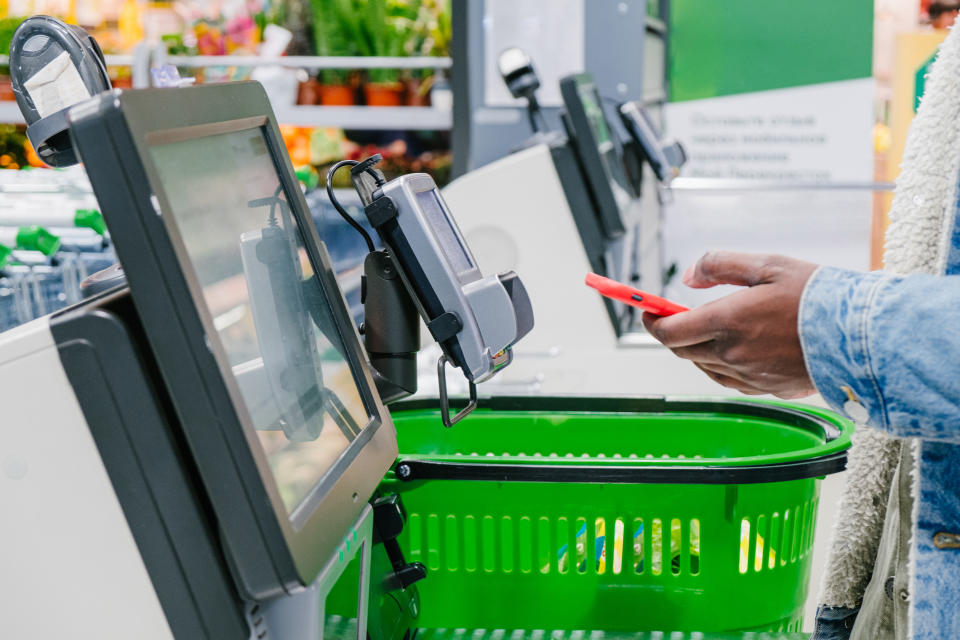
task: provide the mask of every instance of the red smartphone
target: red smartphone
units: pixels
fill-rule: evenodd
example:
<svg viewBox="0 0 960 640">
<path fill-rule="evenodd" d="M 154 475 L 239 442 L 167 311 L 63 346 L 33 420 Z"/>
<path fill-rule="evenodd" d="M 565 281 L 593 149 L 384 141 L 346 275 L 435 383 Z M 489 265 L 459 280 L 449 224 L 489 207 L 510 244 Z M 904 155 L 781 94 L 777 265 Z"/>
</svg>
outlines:
<svg viewBox="0 0 960 640">
<path fill-rule="evenodd" d="M 690 310 L 688 308 L 663 298 L 637 289 L 594 273 L 588 273 L 585 279 L 585 283 L 599 292 L 604 296 L 644 310 L 659 316 L 667 316 Z"/>
</svg>

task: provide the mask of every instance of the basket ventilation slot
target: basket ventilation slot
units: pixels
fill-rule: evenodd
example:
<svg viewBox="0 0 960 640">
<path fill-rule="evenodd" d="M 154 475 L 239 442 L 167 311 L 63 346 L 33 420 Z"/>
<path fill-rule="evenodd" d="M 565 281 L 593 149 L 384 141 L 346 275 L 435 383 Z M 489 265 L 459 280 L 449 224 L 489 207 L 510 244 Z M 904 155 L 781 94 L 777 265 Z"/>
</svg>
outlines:
<svg viewBox="0 0 960 640">
<path fill-rule="evenodd" d="M 771 570 L 791 564 L 803 559 L 812 550 L 819 501 L 815 499 L 771 514 L 761 514 L 753 518 L 746 517 L 741 520 L 739 546 L 739 572 L 743 574 Z"/>
<path fill-rule="evenodd" d="M 429 571 L 540 574 L 603 575 L 619 576 L 625 573 L 653 576 L 699 575 L 701 570 L 700 523 L 699 519 L 600 517 L 550 518 L 546 517 L 475 515 L 464 516 L 410 513 L 403 533 L 407 538 L 410 560 L 423 562 Z M 749 528 L 749 520 L 743 519 L 744 526 Z"/>
</svg>

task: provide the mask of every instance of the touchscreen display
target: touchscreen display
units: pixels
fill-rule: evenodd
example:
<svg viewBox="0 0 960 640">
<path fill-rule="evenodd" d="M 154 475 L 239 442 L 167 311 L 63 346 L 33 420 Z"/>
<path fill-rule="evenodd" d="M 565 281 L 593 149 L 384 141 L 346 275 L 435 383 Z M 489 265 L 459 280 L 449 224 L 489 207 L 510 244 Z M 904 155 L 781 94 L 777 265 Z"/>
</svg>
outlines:
<svg viewBox="0 0 960 640">
<path fill-rule="evenodd" d="M 326 298 L 305 251 L 303 236 L 289 208 L 265 138 L 260 128 L 165 142 L 161 137 L 149 148 L 161 183 L 158 187 L 175 222 L 186 256 L 184 270 L 199 286 L 222 349 L 213 349 L 222 369 L 234 377 L 246 412 L 250 417 L 288 514 L 295 511 L 369 420 Z"/>
<path fill-rule="evenodd" d="M 614 139 L 603 109 L 601 100 L 594 84 L 578 84 L 577 93 L 580 99 L 596 145 L 600 154 L 608 180 L 614 193 L 619 209 L 623 211 L 630 206 L 631 195 L 627 192 L 627 180 L 620 160 L 618 144 Z"/>
<path fill-rule="evenodd" d="M 578 88 L 578 93 L 583 105 L 590 126 L 601 154 L 605 153 L 613 144 L 609 128 L 595 89 L 592 85 L 580 85 Z"/>
<path fill-rule="evenodd" d="M 467 251 L 459 237 L 435 190 L 428 190 L 416 193 L 418 203 L 426 218 L 434 234 L 457 275 L 475 267 Z"/>
</svg>

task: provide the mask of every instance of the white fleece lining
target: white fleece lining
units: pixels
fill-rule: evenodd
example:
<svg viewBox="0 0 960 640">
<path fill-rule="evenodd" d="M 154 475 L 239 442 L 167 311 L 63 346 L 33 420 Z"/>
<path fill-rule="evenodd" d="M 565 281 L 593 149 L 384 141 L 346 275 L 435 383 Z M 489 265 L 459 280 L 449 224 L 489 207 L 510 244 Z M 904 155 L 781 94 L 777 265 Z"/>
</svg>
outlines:
<svg viewBox="0 0 960 640">
<path fill-rule="evenodd" d="M 900 451 L 900 443 L 883 432 L 863 424 L 858 424 L 850 452 L 846 475 L 847 482 L 842 495 L 837 519 L 834 524 L 826 569 L 820 587 L 818 606 L 856 608 L 861 605 L 866 588 L 872 576 L 882 534 L 888 496 Z M 866 373 L 880 404 L 881 420 L 885 421 L 885 402 L 880 393 L 869 359 L 867 327 L 869 311 L 884 281 L 878 279 L 867 294 L 863 314 L 859 347 L 866 356 Z M 807 291 L 813 281 L 813 275 L 809 280 L 801 298 L 801 315 Z M 801 343 L 806 361 L 808 352 L 801 333 Z"/>
<path fill-rule="evenodd" d="M 912 501 L 911 520 L 911 531 L 908 543 L 908 592 L 910 596 L 910 601 L 907 611 L 908 638 L 914 638 L 915 614 L 914 606 L 916 590 L 917 545 L 917 531 L 916 524 L 919 518 L 920 491 L 919 487 L 920 483 L 922 458 L 920 454 L 920 439 L 915 439 L 909 443 L 914 461 L 910 476 L 910 485 Z"/>
<path fill-rule="evenodd" d="M 940 235 L 940 244 L 938 252 L 939 257 L 936 267 L 935 273 L 941 274 L 945 274 L 950 253 L 950 249 L 952 242 L 952 234 L 955 221 L 958 193 L 958 187 L 960 187 L 960 181 L 958 181 L 951 196 L 952 207 L 948 207 L 947 214 L 943 216 L 942 228 Z M 951 216 L 951 209 L 953 213 Z"/>
<path fill-rule="evenodd" d="M 837 518 L 834 523 L 832 539 L 818 602 L 820 606 L 855 608 L 860 606 L 867 586 L 872 576 L 886 512 L 886 502 L 873 501 L 875 496 L 887 498 L 899 455 L 900 442 L 888 437 L 878 430 L 859 425 L 854 435 L 846 474 L 847 483 L 843 492 Z"/>
<path fill-rule="evenodd" d="M 953 29 L 941 47 L 926 84 L 926 92 L 909 131 L 885 240 L 885 270 L 897 274 L 925 273 L 944 274 L 949 255 L 960 187 L 960 35 Z M 862 574 L 871 575 L 883 527 L 883 518 L 876 518 L 877 511 L 871 504 L 887 505 L 891 478 L 900 456 L 892 453 L 900 446 L 898 441 L 870 428 L 860 426 L 851 450 L 846 484 L 834 531 L 819 600 L 821 606 L 859 606 L 866 586 Z M 915 626 L 914 616 L 916 559 L 915 529 L 919 506 L 919 480 L 920 475 L 919 440 L 910 443 L 915 460 L 910 489 L 914 499 L 908 562 L 910 569 L 908 582 L 911 598 L 908 610 L 908 624 L 911 637 Z M 880 469 L 877 465 L 887 465 L 889 469 Z"/>
</svg>

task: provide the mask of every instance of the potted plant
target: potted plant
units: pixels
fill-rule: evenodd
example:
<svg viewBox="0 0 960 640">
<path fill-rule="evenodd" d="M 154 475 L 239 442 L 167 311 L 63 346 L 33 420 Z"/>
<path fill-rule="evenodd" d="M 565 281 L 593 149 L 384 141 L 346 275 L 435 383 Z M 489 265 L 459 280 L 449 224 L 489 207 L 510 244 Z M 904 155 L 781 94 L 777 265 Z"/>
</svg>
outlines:
<svg viewBox="0 0 960 640">
<path fill-rule="evenodd" d="M 386 0 L 368 0 L 360 3 L 361 29 L 362 37 L 360 41 L 362 55 L 382 57 L 399 57 L 405 55 L 404 45 L 408 32 L 402 12 L 405 8 L 401 5 L 388 13 Z M 398 70 L 385 68 L 373 68 L 368 70 L 366 83 L 364 87 L 367 106 L 401 106 L 404 88 Z"/>
<path fill-rule="evenodd" d="M 297 105 L 311 105 L 320 104 L 320 100 L 321 84 L 317 77 L 309 77 L 308 79 L 300 83 L 298 88 L 297 101 Z"/>
<path fill-rule="evenodd" d="M 451 24 L 451 11 L 450 0 L 411 0 L 402 4 L 406 6 L 407 12 L 399 18 L 405 34 L 403 49 L 406 56 L 446 57 L 450 55 Z M 436 74 L 440 73 L 430 69 L 414 69 L 404 74 L 404 81 L 406 92 L 406 104 L 413 106 L 428 106 L 431 101 L 431 91 L 437 79 Z"/>
<path fill-rule="evenodd" d="M 402 21 L 398 19 L 397 10 L 403 11 L 402 2 L 391 1 L 389 8 L 387 0 L 312 0 L 314 12 L 314 31 L 317 53 L 322 56 L 360 56 L 391 57 L 404 55 L 404 35 L 402 31 Z M 398 70 L 377 68 L 367 70 L 364 91 L 367 104 L 373 106 L 393 106 L 401 104 L 403 87 Z M 350 82 L 351 74 L 339 69 L 326 69 L 320 75 L 324 86 L 352 87 Z M 334 90 L 343 96 L 347 92 L 343 89 Z"/>
<path fill-rule="evenodd" d="M 399 81 L 399 72 L 391 69 L 370 69 L 368 76 L 368 80 L 364 85 L 365 102 L 367 106 L 402 106 L 403 98 L 405 89 L 404 84 Z"/>
<path fill-rule="evenodd" d="M 319 98 L 320 104 L 330 106 L 348 106 L 356 104 L 356 85 L 353 79 L 354 75 L 343 69 L 325 69 L 320 72 Z"/>
<path fill-rule="evenodd" d="M 315 47 L 317 55 L 343 57 L 361 55 L 357 41 L 359 37 L 359 21 L 354 4 L 354 0 L 312 0 Z M 319 102 L 324 105 L 334 105 L 345 106 L 355 104 L 356 86 L 352 82 L 355 75 L 344 69 L 322 69 L 319 75 L 320 86 L 311 86 L 319 95 Z"/>
</svg>

